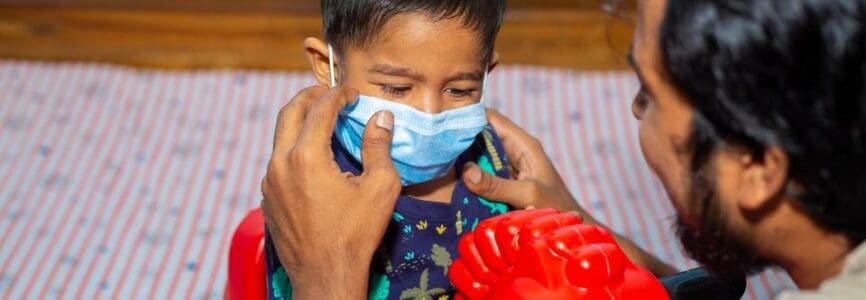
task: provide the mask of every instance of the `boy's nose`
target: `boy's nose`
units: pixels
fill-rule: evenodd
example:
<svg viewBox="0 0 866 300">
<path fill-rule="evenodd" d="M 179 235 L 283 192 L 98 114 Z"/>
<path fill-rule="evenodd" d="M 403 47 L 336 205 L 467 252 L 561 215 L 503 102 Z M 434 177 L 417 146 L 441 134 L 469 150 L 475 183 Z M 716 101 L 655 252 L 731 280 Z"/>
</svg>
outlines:
<svg viewBox="0 0 866 300">
<path fill-rule="evenodd" d="M 440 95 L 426 94 L 421 100 L 419 104 L 414 107 L 421 111 L 432 114 L 436 114 L 442 112 L 443 108 L 443 102 Z"/>
</svg>

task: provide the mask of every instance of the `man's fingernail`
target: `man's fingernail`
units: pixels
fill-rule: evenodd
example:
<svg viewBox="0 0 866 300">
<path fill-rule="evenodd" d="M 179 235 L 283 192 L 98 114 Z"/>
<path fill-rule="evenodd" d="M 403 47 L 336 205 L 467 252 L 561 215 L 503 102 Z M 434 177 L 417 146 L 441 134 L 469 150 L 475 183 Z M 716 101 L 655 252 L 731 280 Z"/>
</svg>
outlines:
<svg viewBox="0 0 866 300">
<path fill-rule="evenodd" d="M 376 126 L 383 129 L 390 131 L 393 129 L 393 124 L 394 122 L 392 113 L 391 113 L 387 111 L 379 111 L 378 113 L 377 111 L 376 122 Z"/>
<path fill-rule="evenodd" d="M 480 169 L 476 167 L 475 168 L 473 163 L 468 163 L 463 167 L 468 170 L 466 171 L 467 179 L 472 183 L 476 183 L 480 182 L 482 174 Z"/>
</svg>

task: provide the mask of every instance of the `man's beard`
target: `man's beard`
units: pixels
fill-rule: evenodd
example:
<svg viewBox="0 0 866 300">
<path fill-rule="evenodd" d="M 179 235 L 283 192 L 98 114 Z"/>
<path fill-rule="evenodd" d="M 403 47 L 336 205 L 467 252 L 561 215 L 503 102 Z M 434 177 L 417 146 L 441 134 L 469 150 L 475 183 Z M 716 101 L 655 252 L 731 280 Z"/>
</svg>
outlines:
<svg viewBox="0 0 866 300">
<path fill-rule="evenodd" d="M 677 219 L 676 232 L 687 254 L 701 264 L 710 272 L 722 277 L 749 275 L 759 272 L 766 268 L 771 263 L 759 257 L 749 242 L 749 236 L 739 231 L 727 221 L 727 217 L 716 194 L 714 175 L 711 175 L 715 170 L 707 163 L 692 174 L 687 202 L 687 211 L 695 221 L 697 228 L 688 225 L 680 215 Z"/>
</svg>

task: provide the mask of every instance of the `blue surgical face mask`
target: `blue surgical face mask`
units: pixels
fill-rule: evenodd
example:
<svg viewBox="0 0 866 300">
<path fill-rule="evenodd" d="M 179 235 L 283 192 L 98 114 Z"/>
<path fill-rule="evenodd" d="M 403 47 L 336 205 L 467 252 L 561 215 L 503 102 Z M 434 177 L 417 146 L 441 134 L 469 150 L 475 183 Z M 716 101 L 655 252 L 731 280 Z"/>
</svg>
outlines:
<svg viewBox="0 0 866 300">
<path fill-rule="evenodd" d="M 370 96 L 362 95 L 352 104 L 343 109 L 339 115 L 335 129 L 336 136 L 345 148 L 356 160 L 361 161 L 361 148 L 363 132 L 368 121 L 376 112 L 384 110 L 390 111 L 394 116 L 393 138 L 391 150 L 391 156 L 403 186 L 411 185 L 425 182 L 445 176 L 454 165 L 459 155 L 468 149 L 488 122 L 483 102 L 456 109 L 449 110 L 436 114 L 425 113 L 407 105 Z M 333 52 L 329 47 L 331 74 L 331 85 L 335 87 Z"/>
</svg>

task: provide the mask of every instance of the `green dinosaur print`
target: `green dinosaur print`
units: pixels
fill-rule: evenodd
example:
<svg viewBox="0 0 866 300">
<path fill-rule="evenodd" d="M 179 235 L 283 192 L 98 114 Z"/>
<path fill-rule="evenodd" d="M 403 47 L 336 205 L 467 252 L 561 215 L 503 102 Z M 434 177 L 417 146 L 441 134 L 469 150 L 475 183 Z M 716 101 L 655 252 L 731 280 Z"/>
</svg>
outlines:
<svg viewBox="0 0 866 300">
<path fill-rule="evenodd" d="M 479 203 L 486 207 L 490 209 L 490 213 L 495 214 L 502 214 L 507 212 L 508 211 L 508 207 L 506 204 L 497 202 L 492 202 L 485 199 L 479 196 L 477 197 L 479 202 Z"/>
<path fill-rule="evenodd" d="M 370 279 L 370 291 L 368 299 L 373 300 L 386 300 L 390 293 L 390 281 L 386 275 L 373 272 L 372 271 Z"/>
<path fill-rule="evenodd" d="M 481 155 L 477 162 L 478 166 L 484 171 L 490 174 L 491 174 L 495 175 L 495 171 L 493 166 L 491 165 L 490 160 L 487 155 Z"/>
<path fill-rule="evenodd" d="M 421 275 L 418 287 L 411 288 L 403 291 L 400 296 L 401 300 L 405 299 L 422 300 L 434 300 L 434 295 L 443 294 L 447 291 L 442 288 L 438 288 L 428 289 L 429 278 L 428 269 L 424 269 Z"/>
<path fill-rule="evenodd" d="M 490 213 L 499 214 L 506 213 L 508 210 L 508 206 L 502 203 L 489 201 L 479 196 L 478 197 L 479 202 L 486 207 L 490 208 Z M 494 167 L 491 164 L 489 159 L 487 155 L 482 155 L 477 162 L 480 168 L 487 173 L 495 175 Z"/>
</svg>

